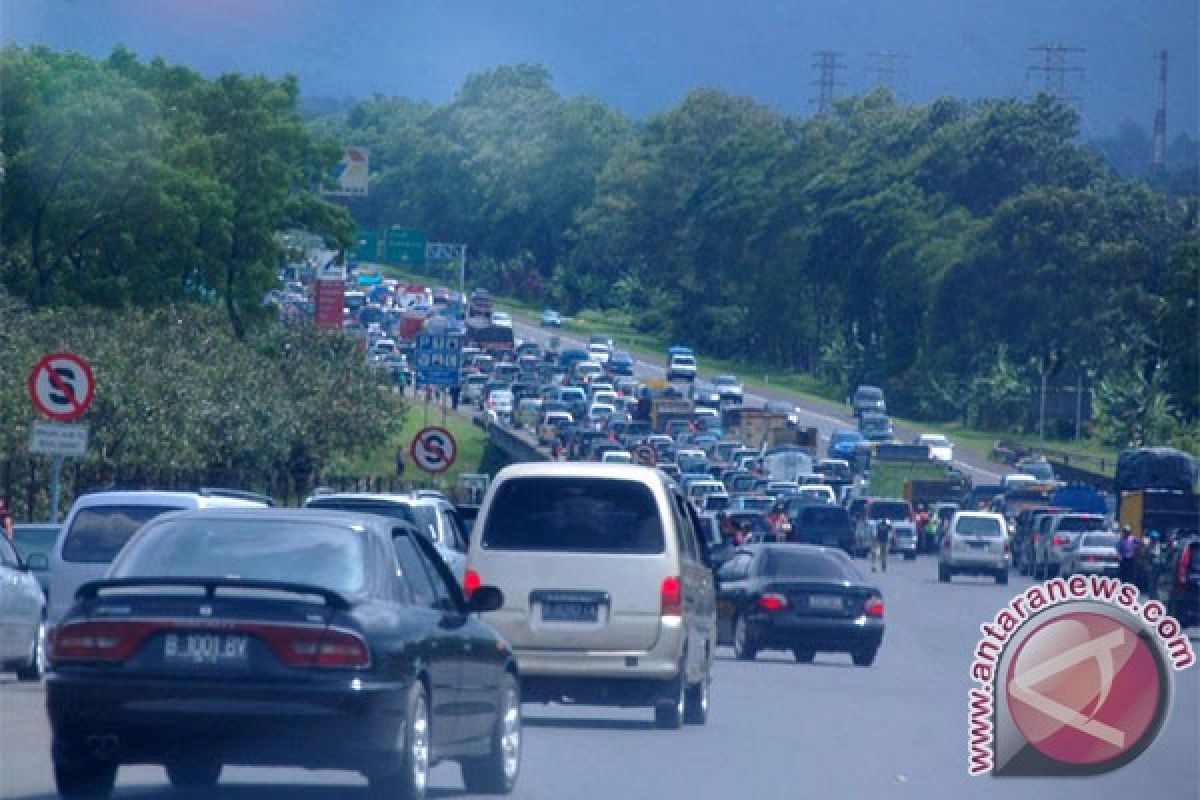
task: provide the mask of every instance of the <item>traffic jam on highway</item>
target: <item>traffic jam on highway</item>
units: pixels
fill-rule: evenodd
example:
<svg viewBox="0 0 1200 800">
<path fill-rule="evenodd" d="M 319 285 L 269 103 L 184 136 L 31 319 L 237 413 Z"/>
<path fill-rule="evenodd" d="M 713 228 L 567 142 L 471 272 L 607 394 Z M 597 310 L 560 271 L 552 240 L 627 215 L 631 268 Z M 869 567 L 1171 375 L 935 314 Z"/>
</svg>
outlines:
<svg viewBox="0 0 1200 800">
<path fill-rule="evenodd" d="M 949 603 L 951 584 L 1106 575 L 1134 584 L 1184 626 L 1200 624 L 1200 549 L 1193 473 L 1182 474 L 1172 453 L 1134 451 L 1124 454 L 1115 493 L 1058 479 L 1050 462 L 1033 455 L 1006 467 L 963 458 L 940 432 L 896 433 L 882 387 L 860 386 L 834 416 L 750 392 L 733 374 L 708 375 L 699 353 L 673 345 L 655 365 L 640 360 L 608 336 L 566 337 L 556 311 L 526 323 L 498 311 L 482 289 L 467 297 L 388 281 L 369 297 L 347 297 L 345 327 L 364 336 L 368 357 L 402 386 L 423 382 L 415 344 L 423 333 L 461 335 L 455 354 L 454 404 L 484 426 L 522 436 L 542 457 L 500 469 L 477 502 L 459 503 L 432 489 L 399 494 L 317 492 L 299 509 L 276 508 L 270 498 L 230 490 L 96 492 L 76 498 L 61 526 L 21 526 L 15 548 L 0 536 L 0 569 L 15 576 L 0 598 L 10 618 L 0 659 L 22 681 L 44 681 L 55 786 L 62 797 L 108 797 L 123 765 L 161 765 L 171 786 L 208 792 L 235 766 L 349 770 L 363 775 L 372 797 L 422 798 L 442 762 L 459 764 L 462 784 L 472 794 L 507 794 L 539 774 L 522 764 L 527 734 L 522 711 L 534 704 L 633 710 L 657 730 L 703 727 L 720 714 L 735 664 L 763 659 L 876 671 L 891 639 L 910 635 L 913 617 L 892 618 L 891 591 Z M 1138 541 L 1137 558 L 1123 559 L 1122 539 Z"/>
</svg>

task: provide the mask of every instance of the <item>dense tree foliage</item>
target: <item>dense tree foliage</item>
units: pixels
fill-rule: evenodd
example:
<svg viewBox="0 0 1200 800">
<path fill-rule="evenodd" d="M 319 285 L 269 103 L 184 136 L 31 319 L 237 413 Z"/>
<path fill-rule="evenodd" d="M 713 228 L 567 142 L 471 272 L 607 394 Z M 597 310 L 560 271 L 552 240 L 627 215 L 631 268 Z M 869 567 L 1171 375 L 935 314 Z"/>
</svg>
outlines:
<svg viewBox="0 0 1200 800">
<path fill-rule="evenodd" d="M 92 365 L 98 389 L 86 419 L 90 427 L 89 451 L 102 463 L 229 469 L 261 474 L 319 471 L 335 455 L 367 449 L 399 428 L 405 407 L 400 396 L 379 389 L 379 380 L 363 358 L 358 340 L 338 333 L 321 333 L 308 326 L 261 326 L 240 339 L 234 336 L 220 309 L 197 306 L 145 311 L 132 309 L 118 315 L 103 309 L 79 308 L 31 309 L 0 291 L 0 362 L 8 379 L 0 382 L 0 458 L 21 457 L 28 444 L 31 424 L 36 418 L 23 381 L 43 354 L 63 350 L 82 354 Z"/>
<path fill-rule="evenodd" d="M 346 203 L 360 227 L 396 224 L 424 229 L 431 239 L 469 244 L 471 283 L 574 311 L 589 308 L 626 312 L 640 328 L 715 354 L 814 374 L 840 394 L 864 379 L 887 386 L 890 404 L 903 414 L 999 427 L 1028 424 L 1028 399 L 1043 375 L 1060 382 L 1085 372 L 1097 388 L 1101 432 L 1115 445 L 1170 438 L 1200 415 L 1196 292 L 1200 252 L 1192 165 L 1148 183 L 1121 178 L 1079 136 L 1077 115 L 1048 97 L 902 106 L 885 91 L 843 100 L 831 114 L 800 119 L 719 91 L 697 89 L 666 112 L 635 122 L 594 99 L 561 97 L 544 67 L 519 64 L 472 76 L 444 106 L 382 97 L 355 103 L 314 104 L 302 119 L 296 82 L 229 75 L 213 80 L 120 50 L 101 62 L 38 48 L 0 52 L 0 148 L 4 201 L 0 211 L 0 282 L 33 307 L 176 308 L 191 301 L 221 306 L 237 337 L 252 337 L 280 257 L 278 231 L 305 226 L 338 245 L 352 239 L 351 216 L 312 192 L 345 143 L 371 148 L 371 195 Z"/>
<path fill-rule="evenodd" d="M 341 154 L 337 143 L 315 138 L 298 111 L 298 86 L 292 78 L 278 81 L 229 74 L 209 81 L 192 71 L 157 61 L 142 63 L 123 49 L 100 63 L 79 55 L 12 47 L 0 52 L 0 144 L 4 153 L 3 205 L 0 209 L 0 278 L 9 291 L 37 306 L 85 304 L 111 308 L 158 305 L 198 297 L 218 298 L 239 337 L 261 310 L 263 293 L 274 285 L 282 253 L 275 237 L 283 227 L 305 224 L 337 245 L 351 240 L 354 230 L 345 209 L 323 202 L 312 190 Z"/>
<path fill-rule="evenodd" d="M 1076 113 L 1046 96 L 967 103 L 945 98 L 924 106 L 900 106 L 886 91 L 844 100 L 832 114 L 799 120 L 716 90 L 695 90 L 667 112 L 634 124 L 592 102 L 562 100 L 541 68 L 516 66 L 474 76 L 445 108 L 378 98 L 313 122 L 317 129 L 375 149 L 381 156 L 370 199 L 354 210 L 361 225 L 401 223 L 471 244 L 476 282 L 568 309 L 605 308 L 628 312 L 638 326 L 721 356 L 750 359 L 814 374 L 842 391 L 866 379 L 885 383 L 898 411 L 928 418 L 957 418 L 998 427 L 1024 424 L 1029 395 L 1045 371 L 1052 383 L 1085 372 L 1098 384 L 1135 373 L 1177 421 L 1197 419 L 1196 199 L 1116 176 L 1096 150 L 1080 141 Z M 1164 426 L 1101 427 L 1119 445 L 1161 434 Z"/>
</svg>

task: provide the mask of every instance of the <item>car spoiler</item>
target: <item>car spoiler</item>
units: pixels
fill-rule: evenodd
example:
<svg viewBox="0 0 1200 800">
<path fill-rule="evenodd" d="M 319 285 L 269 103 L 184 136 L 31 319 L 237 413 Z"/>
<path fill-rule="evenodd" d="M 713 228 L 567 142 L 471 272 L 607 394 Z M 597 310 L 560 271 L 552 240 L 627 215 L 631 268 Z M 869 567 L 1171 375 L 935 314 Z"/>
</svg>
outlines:
<svg viewBox="0 0 1200 800">
<path fill-rule="evenodd" d="M 149 577 L 132 577 L 90 581 L 80 586 L 75 595 L 77 600 L 88 600 L 96 598 L 106 589 L 149 587 L 202 587 L 210 600 L 220 588 L 255 589 L 319 596 L 334 610 L 348 610 L 351 606 L 350 600 L 341 592 L 316 585 L 285 581 L 227 578 Z"/>
</svg>

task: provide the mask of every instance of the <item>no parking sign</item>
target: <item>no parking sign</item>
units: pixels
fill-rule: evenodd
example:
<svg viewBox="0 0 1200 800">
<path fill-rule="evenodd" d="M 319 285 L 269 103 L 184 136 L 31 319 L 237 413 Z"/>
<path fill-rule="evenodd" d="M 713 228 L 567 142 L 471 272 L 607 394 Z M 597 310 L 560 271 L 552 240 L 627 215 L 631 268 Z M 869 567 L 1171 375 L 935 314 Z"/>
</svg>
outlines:
<svg viewBox="0 0 1200 800">
<path fill-rule="evenodd" d="M 455 461 L 457 453 L 457 444 L 451 433 L 446 428 L 431 426 L 419 431 L 413 439 L 410 449 L 410 454 L 413 462 L 419 469 L 434 474 L 440 474 L 449 469 Z"/>
<path fill-rule="evenodd" d="M 81 416 L 91 404 L 95 390 L 95 380 L 90 366 L 83 358 L 71 353 L 59 352 L 44 356 L 29 374 L 28 388 L 31 399 L 37 410 L 50 419 L 60 422 L 69 422 Z"/>
</svg>

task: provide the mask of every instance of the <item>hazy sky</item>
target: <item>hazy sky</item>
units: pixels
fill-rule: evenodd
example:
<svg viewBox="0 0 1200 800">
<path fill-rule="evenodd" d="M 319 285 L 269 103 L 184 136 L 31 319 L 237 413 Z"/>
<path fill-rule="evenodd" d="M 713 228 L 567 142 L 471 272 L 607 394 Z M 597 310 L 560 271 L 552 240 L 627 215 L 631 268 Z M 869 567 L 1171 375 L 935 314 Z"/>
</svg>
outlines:
<svg viewBox="0 0 1200 800">
<path fill-rule="evenodd" d="M 1029 96 L 1042 86 L 1043 75 L 1027 68 L 1045 61 L 1034 46 L 1057 43 L 1086 50 L 1070 54 L 1068 88 L 1079 97 L 1088 135 L 1107 134 L 1126 117 L 1151 128 L 1158 94 L 1158 51 L 1170 50 L 1169 133 L 1197 132 L 1200 85 L 1198 0 L 589 0 L 133 0 L 0 0 L 0 42 L 34 44 L 103 56 L 122 43 L 146 59 L 156 55 L 212 75 L 227 71 L 297 75 L 308 96 L 367 96 L 378 93 L 446 102 L 469 73 L 502 64 L 529 62 L 546 64 L 563 94 L 592 94 L 637 117 L 668 109 L 692 88 L 703 86 L 749 95 L 781 111 L 804 114 L 812 110 L 815 50 L 842 52 L 841 93 L 861 91 L 875 84 L 873 52 L 887 51 L 904 54 L 896 86 L 904 100 L 922 102 L 944 93 L 969 98 L 999 95 Z"/>
</svg>

